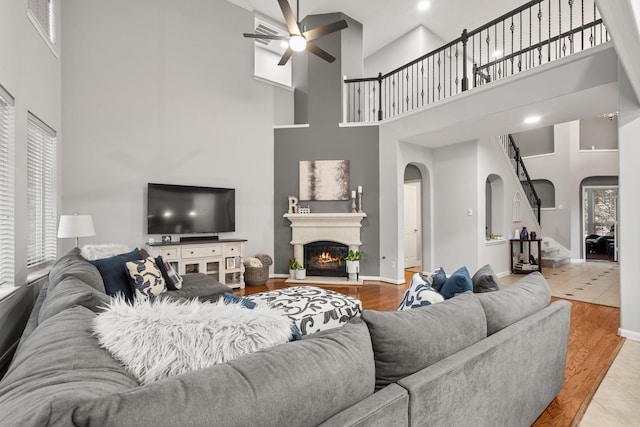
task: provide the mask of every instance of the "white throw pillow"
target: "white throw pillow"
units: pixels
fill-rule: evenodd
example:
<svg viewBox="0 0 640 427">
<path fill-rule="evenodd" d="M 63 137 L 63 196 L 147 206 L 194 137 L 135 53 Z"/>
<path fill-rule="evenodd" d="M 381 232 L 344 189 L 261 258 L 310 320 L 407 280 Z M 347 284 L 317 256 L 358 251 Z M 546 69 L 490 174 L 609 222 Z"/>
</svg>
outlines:
<svg viewBox="0 0 640 427">
<path fill-rule="evenodd" d="M 238 304 L 224 304 L 222 299 L 215 303 L 201 302 L 196 299 L 179 302 L 163 299 L 152 302 L 135 302 L 132 306 L 120 298 L 114 298 L 105 311 L 94 319 L 94 331 L 101 345 L 117 359 L 143 384 L 186 372 L 212 366 L 261 349 L 288 342 L 291 336 L 291 320 L 276 310 L 260 306 L 250 310 Z"/>
<path fill-rule="evenodd" d="M 398 308 L 400 311 L 432 304 L 444 301 L 444 297 L 433 288 L 430 284 L 420 273 L 416 273 L 412 278 L 411 282 Z"/>
</svg>

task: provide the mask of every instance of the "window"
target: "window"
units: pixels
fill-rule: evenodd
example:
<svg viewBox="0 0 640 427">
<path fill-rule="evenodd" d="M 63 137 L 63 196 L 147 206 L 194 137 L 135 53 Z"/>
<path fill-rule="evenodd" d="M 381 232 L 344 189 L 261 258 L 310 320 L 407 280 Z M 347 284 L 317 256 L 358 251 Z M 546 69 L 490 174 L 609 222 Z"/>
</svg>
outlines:
<svg viewBox="0 0 640 427">
<path fill-rule="evenodd" d="M 54 261 L 56 257 L 56 152 L 56 132 L 35 116 L 29 112 L 27 131 L 27 151 L 28 213 L 27 268 L 42 267 Z"/>
<path fill-rule="evenodd" d="M 258 78 L 289 87 L 292 85 L 292 60 L 288 61 L 284 66 L 277 65 L 287 48 L 288 44 L 280 40 L 260 39 L 254 39 L 254 75 Z M 256 16 L 255 21 L 255 34 L 261 34 L 289 36 L 288 31 L 280 25 L 260 16 Z"/>
<path fill-rule="evenodd" d="M 0 85 L 0 285 L 7 284 L 13 284 L 14 280 L 14 156 L 14 105 L 13 98 Z"/>
<path fill-rule="evenodd" d="M 54 0 L 28 0 L 27 16 L 34 26 L 37 31 L 52 51 L 56 57 L 59 57 L 55 44 L 56 40 L 55 25 Z"/>
</svg>

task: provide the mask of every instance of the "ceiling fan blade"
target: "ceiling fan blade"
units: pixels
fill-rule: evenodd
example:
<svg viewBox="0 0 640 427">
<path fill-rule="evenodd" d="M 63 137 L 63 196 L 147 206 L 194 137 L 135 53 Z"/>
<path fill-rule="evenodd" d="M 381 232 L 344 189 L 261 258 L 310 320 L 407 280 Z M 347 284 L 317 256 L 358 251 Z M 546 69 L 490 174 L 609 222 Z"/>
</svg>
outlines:
<svg viewBox="0 0 640 427">
<path fill-rule="evenodd" d="M 282 56 L 280 61 L 279 61 L 278 65 L 281 66 L 285 65 L 291 57 L 293 54 L 294 52 L 289 46 Z"/>
<path fill-rule="evenodd" d="M 312 42 L 308 42 L 307 45 L 306 50 L 312 53 L 329 62 L 330 63 L 334 62 L 336 58 L 324 50 L 320 48 Z"/>
<path fill-rule="evenodd" d="M 300 35 L 299 27 L 294 14 L 287 0 L 278 0 L 281 9 L 290 33 L 293 34 Z"/>
<path fill-rule="evenodd" d="M 329 24 L 323 25 L 305 32 L 302 34 L 307 41 L 311 41 L 323 36 L 334 32 L 339 31 L 348 27 L 347 21 L 343 19 Z"/>
<path fill-rule="evenodd" d="M 291 37 L 283 35 L 270 35 L 262 34 L 244 33 L 243 36 L 247 38 L 263 39 L 276 40 L 287 40 Z"/>
</svg>

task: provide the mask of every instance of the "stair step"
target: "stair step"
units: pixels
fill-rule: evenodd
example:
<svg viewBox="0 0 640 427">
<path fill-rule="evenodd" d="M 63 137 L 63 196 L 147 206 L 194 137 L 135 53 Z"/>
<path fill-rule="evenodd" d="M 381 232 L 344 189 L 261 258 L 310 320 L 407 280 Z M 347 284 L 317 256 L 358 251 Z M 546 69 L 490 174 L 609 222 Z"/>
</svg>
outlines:
<svg viewBox="0 0 640 427">
<path fill-rule="evenodd" d="M 542 265 L 543 267 L 552 268 L 558 267 L 562 265 L 566 264 L 570 262 L 570 258 L 566 257 L 544 257 L 543 255 L 542 260 Z"/>
</svg>

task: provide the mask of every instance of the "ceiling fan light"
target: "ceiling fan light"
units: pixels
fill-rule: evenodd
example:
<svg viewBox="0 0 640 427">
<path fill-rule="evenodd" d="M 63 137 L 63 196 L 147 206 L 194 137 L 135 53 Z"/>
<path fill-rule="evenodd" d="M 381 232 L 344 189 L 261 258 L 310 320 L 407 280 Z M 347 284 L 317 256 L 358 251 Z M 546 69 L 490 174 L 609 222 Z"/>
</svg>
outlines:
<svg viewBox="0 0 640 427">
<path fill-rule="evenodd" d="M 306 40 L 303 36 L 299 35 L 293 35 L 289 40 L 289 46 L 293 51 L 298 52 L 304 51 L 306 48 L 307 41 Z"/>
</svg>

